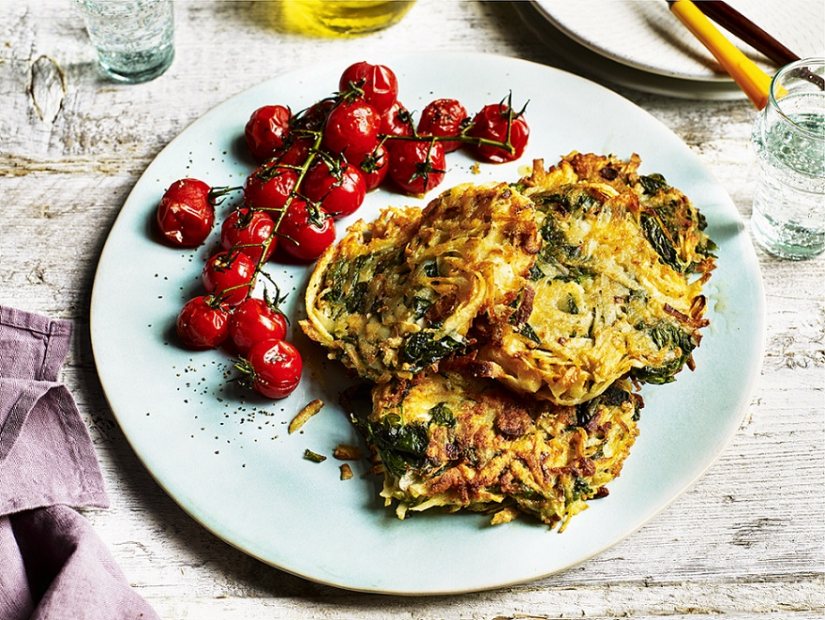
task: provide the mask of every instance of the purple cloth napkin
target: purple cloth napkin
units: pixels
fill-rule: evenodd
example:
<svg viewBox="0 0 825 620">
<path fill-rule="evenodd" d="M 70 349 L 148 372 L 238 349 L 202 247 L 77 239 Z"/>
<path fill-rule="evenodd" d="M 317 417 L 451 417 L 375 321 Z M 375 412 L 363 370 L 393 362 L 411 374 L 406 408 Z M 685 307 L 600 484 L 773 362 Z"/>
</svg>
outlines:
<svg viewBox="0 0 825 620">
<path fill-rule="evenodd" d="M 152 609 L 133 590 L 86 519 L 70 507 L 106 507 L 108 503 L 92 443 L 70 393 L 56 378 L 68 351 L 72 324 L 0 306 L 0 620 L 35 619 L 39 620 L 72 619 L 106 620 L 158 618 Z"/>
</svg>

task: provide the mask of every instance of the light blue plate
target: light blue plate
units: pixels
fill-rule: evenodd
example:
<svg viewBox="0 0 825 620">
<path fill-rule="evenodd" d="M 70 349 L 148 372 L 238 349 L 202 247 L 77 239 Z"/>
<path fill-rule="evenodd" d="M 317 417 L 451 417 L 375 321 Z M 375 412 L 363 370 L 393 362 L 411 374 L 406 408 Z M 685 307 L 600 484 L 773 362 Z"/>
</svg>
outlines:
<svg viewBox="0 0 825 620">
<path fill-rule="evenodd" d="M 337 460 L 315 464 L 301 458 L 306 447 L 329 456 L 336 444 L 359 441 L 337 403 L 340 390 L 350 382 L 336 363 L 324 361 L 320 349 L 296 332 L 309 268 L 273 264 L 270 272 L 290 295 L 286 310 L 292 320 L 292 338 L 305 357 L 305 375 L 299 388 L 286 400 L 270 402 L 246 395 L 224 382 L 231 360 L 222 352 L 193 353 L 175 346 L 171 331 L 182 303 L 200 292 L 199 276 L 204 257 L 217 244 L 217 233 L 198 251 L 173 250 L 152 239 L 151 225 L 159 198 L 173 180 L 192 175 L 214 185 L 240 185 L 251 169 L 239 141 L 250 112 L 263 104 L 282 103 L 299 110 L 333 91 L 350 58 L 278 77 L 233 97 L 196 121 L 162 151 L 136 184 L 114 225 L 101 256 L 92 295 L 91 330 L 96 363 L 107 398 L 127 438 L 152 475 L 189 514 L 222 539 L 269 564 L 315 581 L 355 590 L 408 594 L 454 593 L 492 588 L 539 578 L 582 561 L 626 537 L 671 502 L 706 470 L 736 431 L 761 365 L 764 333 L 764 298 L 756 256 L 729 196 L 684 143 L 649 114 L 609 90 L 570 74 L 520 60 L 485 55 L 440 53 L 377 59 L 397 71 L 401 100 L 410 110 L 421 110 L 434 97 L 458 97 L 470 111 L 505 97 L 511 88 L 516 107 L 529 100 L 530 145 L 519 163 L 481 166 L 480 174 L 471 173 L 472 160 L 457 152 L 448 156 L 449 173 L 439 191 L 464 181 L 515 180 L 535 156 L 553 162 L 570 151 L 642 155 L 644 172 L 660 172 L 674 185 L 685 191 L 707 216 L 710 236 L 719 244 L 719 266 L 707 288 L 711 323 L 695 356 L 697 371 L 683 371 L 675 384 L 645 389 L 640 437 L 608 498 L 596 501 L 560 535 L 528 519 L 490 528 L 486 517 L 474 514 L 423 514 L 401 522 L 379 502 L 374 478 L 360 476 L 365 466 L 355 463 L 355 478 L 340 482 Z M 372 220 L 384 206 L 426 203 L 382 190 L 370 194 L 358 213 L 338 225 L 339 235 L 357 216 Z M 285 426 L 297 411 L 315 397 L 327 404 L 299 433 L 288 437 Z"/>
</svg>

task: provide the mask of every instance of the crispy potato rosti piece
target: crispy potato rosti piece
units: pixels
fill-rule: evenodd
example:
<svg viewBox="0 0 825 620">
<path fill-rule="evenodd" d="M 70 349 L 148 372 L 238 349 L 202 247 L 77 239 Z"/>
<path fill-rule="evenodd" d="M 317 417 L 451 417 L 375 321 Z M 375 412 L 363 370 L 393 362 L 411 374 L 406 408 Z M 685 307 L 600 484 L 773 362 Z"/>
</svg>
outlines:
<svg viewBox="0 0 825 620">
<path fill-rule="evenodd" d="M 321 257 L 311 277 L 306 294 L 307 320 L 300 323 L 306 334 L 329 349 L 331 357 L 336 357 L 363 377 L 382 382 L 394 376 L 406 377 L 467 346 L 467 333 L 478 315 L 505 306 L 516 296 L 524 274 L 532 267 L 539 247 L 533 204 L 504 183 L 483 186 L 461 185 L 440 195 L 421 212 L 414 208 L 386 210 L 373 224 L 359 222 L 352 226 L 342 240 Z"/>
<path fill-rule="evenodd" d="M 573 152 L 545 172 L 542 160 L 535 160 L 532 174 L 518 183 L 527 195 L 552 188 L 583 181 L 609 185 L 619 192 L 631 190 L 638 196 L 640 209 L 637 214 L 646 236 L 660 255 L 660 259 L 678 271 L 685 273 L 694 272 L 707 273 L 714 269 L 710 254 L 716 247 L 704 232 L 706 225 L 705 218 L 681 191 L 669 185 L 661 174 L 639 175 L 638 170 L 641 164 L 641 158 L 634 152 L 627 161 L 612 155 L 605 156 L 589 153 Z"/>
<path fill-rule="evenodd" d="M 704 232 L 705 219 L 686 197 L 657 174 L 639 175 L 640 159 L 572 153 L 549 169 L 535 161 L 533 173 L 513 185 L 458 186 L 431 202 L 426 209 L 387 209 L 375 223 L 357 222 L 338 245 L 325 252 L 312 275 L 306 296 L 308 319 L 301 324 L 305 332 L 361 376 L 374 381 L 371 406 L 350 414 L 372 451 L 375 468 L 385 476 L 382 495 L 402 519 L 408 512 L 440 507 L 452 512 L 463 509 L 494 512 L 493 523 L 507 523 L 520 511 L 561 528 L 592 499 L 607 495 L 606 484 L 618 475 L 636 437 L 641 398 L 632 392 L 632 382 L 667 383 L 687 364 L 705 326 L 702 287 L 714 266 L 713 244 Z"/>
<path fill-rule="evenodd" d="M 517 309 L 506 322 L 480 326 L 484 338 L 477 350 L 470 353 L 464 361 L 468 369 L 478 375 L 497 379 L 518 392 L 531 393 L 558 404 L 575 405 L 595 397 L 628 372 L 641 381 L 667 383 L 690 359 L 691 350 L 699 344 L 705 301 L 700 290 L 713 265 L 712 258 L 696 250 L 707 240 L 699 228 L 701 220 L 685 197 L 667 205 L 668 213 L 663 215 L 656 206 L 642 207 L 640 193 L 621 185 L 622 174 L 629 179 L 637 163 L 613 163 L 616 176 L 609 174 L 614 184 L 583 180 L 568 159 L 546 172 L 540 165 L 520 183 L 535 204 L 543 244 Z M 573 157 L 590 178 L 601 177 L 606 164 L 598 168 L 589 157 L 587 167 Z M 701 272 L 697 277 L 684 273 L 693 270 Z M 660 226 L 673 234 L 660 234 Z M 679 219 L 671 212 L 682 209 Z M 676 240 L 685 241 L 678 249 Z"/>
<path fill-rule="evenodd" d="M 587 500 L 607 495 L 606 485 L 619 474 L 637 434 L 636 422 L 642 399 L 632 393 L 628 382 L 619 382 L 595 400 L 577 407 L 561 406 L 518 396 L 489 380 L 472 378 L 456 372 L 437 373 L 425 372 L 408 381 L 403 379 L 374 387 L 372 395 L 372 414 L 354 419 L 384 470 L 383 496 L 388 504 L 395 503 L 398 516 L 435 507 L 448 509 L 497 510 L 510 504 L 550 525 L 562 523 L 585 508 Z"/>
</svg>

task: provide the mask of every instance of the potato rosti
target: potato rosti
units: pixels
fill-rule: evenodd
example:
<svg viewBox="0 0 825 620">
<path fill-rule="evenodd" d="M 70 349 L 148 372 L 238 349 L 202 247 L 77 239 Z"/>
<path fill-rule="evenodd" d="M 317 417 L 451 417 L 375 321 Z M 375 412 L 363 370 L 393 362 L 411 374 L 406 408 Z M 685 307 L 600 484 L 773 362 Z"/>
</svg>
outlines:
<svg viewBox="0 0 825 620">
<path fill-rule="evenodd" d="M 536 205 L 536 215 L 543 246 L 507 322 L 479 323 L 481 345 L 465 359 L 468 369 L 478 375 L 498 379 L 517 391 L 533 394 L 559 404 L 574 405 L 595 397 L 627 373 L 644 382 L 667 383 L 690 359 L 691 351 L 699 344 L 705 301 L 700 289 L 713 266 L 707 238 L 700 230 L 703 220 L 685 197 L 661 181 L 655 194 L 647 195 L 640 182 L 622 188 L 621 179 L 632 180 L 633 165 L 617 161 L 612 169 L 623 169 L 625 173 L 608 174 L 615 183 L 582 180 L 567 158 L 546 173 L 538 163 L 533 174 L 518 184 Z M 588 162 L 598 159 L 603 164 L 614 160 L 589 156 Z M 581 165 L 582 158 L 570 158 Z"/>
<path fill-rule="evenodd" d="M 618 475 L 634 441 L 641 398 L 632 392 L 632 382 L 668 383 L 684 365 L 692 366 L 692 352 L 706 323 L 702 287 L 714 267 L 713 244 L 704 232 L 705 220 L 691 202 L 660 175 L 638 175 L 639 160 L 573 153 L 548 170 L 536 160 L 532 174 L 511 185 L 459 186 L 432 201 L 425 209 L 388 209 L 373 223 L 356 222 L 339 244 L 327 250 L 312 274 L 306 296 L 308 319 L 300 323 L 305 332 L 362 377 L 375 382 L 370 413 L 351 414 L 385 476 L 382 495 L 400 516 L 434 507 L 494 511 L 493 524 L 508 521 L 519 512 L 528 512 L 549 525 L 561 524 L 586 507 L 586 501 L 607 494 L 605 485 Z"/>
<path fill-rule="evenodd" d="M 363 377 L 382 383 L 394 376 L 406 377 L 467 346 L 467 333 L 478 315 L 510 302 L 516 296 L 521 279 L 533 265 L 539 245 L 532 203 L 505 184 L 481 186 L 461 185 L 437 197 L 422 212 L 414 208 L 385 210 L 379 219 L 369 224 L 360 221 L 351 227 L 345 237 L 322 256 L 311 277 L 306 294 L 307 320 L 300 323 L 307 335 L 328 348 L 331 357 L 336 357 Z"/>
<path fill-rule="evenodd" d="M 531 514 L 550 525 L 563 522 L 587 507 L 587 500 L 607 495 L 606 485 L 618 475 L 636 437 L 641 398 L 631 392 L 629 382 L 618 382 L 597 399 L 576 407 L 560 406 L 515 395 L 494 381 L 468 377 L 456 372 L 437 373 L 425 372 L 410 380 L 397 380 L 373 387 L 371 414 L 353 420 L 362 431 L 385 475 L 382 495 L 388 504 L 395 503 L 397 514 L 403 518 L 407 512 L 434 508 L 506 511 L 494 518 L 494 523 L 510 519 L 507 506 Z"/>
</svg>

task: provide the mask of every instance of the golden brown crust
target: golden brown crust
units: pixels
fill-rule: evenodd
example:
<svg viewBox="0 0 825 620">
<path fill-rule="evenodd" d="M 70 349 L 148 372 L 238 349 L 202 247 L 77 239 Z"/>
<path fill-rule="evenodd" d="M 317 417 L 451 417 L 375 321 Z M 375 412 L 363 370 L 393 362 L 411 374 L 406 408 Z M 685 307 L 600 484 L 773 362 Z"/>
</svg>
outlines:
<svg viewBox="0 0 825 620">
<path fill-rule="evenodd" d="M 536 203 L 543 242 L 530 282 L 525 283 L 520 307 L 508 314 L 507 309 L 487 314 L 504 318 L 493 324 L 477 323 L 479 345 L 465 367 L 479 376 L 496 378 L 512 389 L 560 404 L 576 405 L 598 395 L 619 378 L 633 371 L 643 380 L 666 381 L 689 360 L 690 351 L 700 340 L 698 329 L 706 325 L 701 288 L 713 260 L 697 252 L 707 238 L 700 230 L 700 216 L 685 197 L 658 177 L 641 177 L 636 173 L 640 160 L 635 154 L 629 161 L 575 152 L 545 171 L 540 163 L 519 184 Z M 686 273 L 689 267 L 700 274 L 696 277 Z"/>
<path fill-rule="evenodd" d="M 314 269 L 306 292 L 307 319 L 300 324 L 305 333 L 361 376 L 379 382 L 411 375 L 454 351 L 471 344 L 467 334 L 477 317 L 492 311 L 509 298 L 535 260 L 538 242 L 532 203 L 502 183 L 483 186 L 462 185 L 445 192 L 423 209 L 386 209 L 375 223 L 357 222 L 337 245 L 327 250 Z"/>
<path fill-rule="evenodd" d="M 573 153 L 548 169 L 537 159 L 531 174 L 513 185 L 459 186 L 442 194 L 423 209 L 388 209 L 374 223 L 357 222 L 336 247 L 325 252 L 312 275 L 306 296 L 308 319 L 300 324 L 306 333 L 361 376 L 374 381 L 372 412 L 354 417 L 374 455 L 374 471 L 384 473 L 384 497 L 395 504 L 399 515 L 440 506 L 448 509 L 495 510 L 494 524 L 510 521 L 518 508 L 553 526 L 586 508 L 587 500 L 607 496 L 606 484 L 618 475 L 634 441 L 641 398 L 632 393 L 631 382 L 668 382 L 683 365 L 693 368 L 691 349 L 699 344 L 706 302 L 700 291 L 714 265 L 702 217 L 685 196 L 658 175 L 639 175 L 640 159 Z"/>
<path fill-rule="evenodd" d="M 584 509 L 588 499 L 604 495 L 604 486 L 618 475 L 637 434 L 636 419 L 641 402 L 630 392 L 628 383 L 619 383 L 604 397 L 579 410 L 521 398 L 489 380 L 479 380 L 453 371 L 445 373 L 426 373 L 413 385 L 393 382 L 373 388 L 373 410 L 365 422 L 380 462 L 383 458 L 385 481 L 383 496 L 397 503 L 398 514 L 438 507 L 484 510 L 492 506 L 514 506 L 552 525 Z M 397 453 L 385 437 L 398 437 L 402 448 Z M 424 439 L 424 445 L 408 439 L 412 435 Z M 419 456 L 414 453 L 415 445 L 421 445 Z"/>
</svg>

